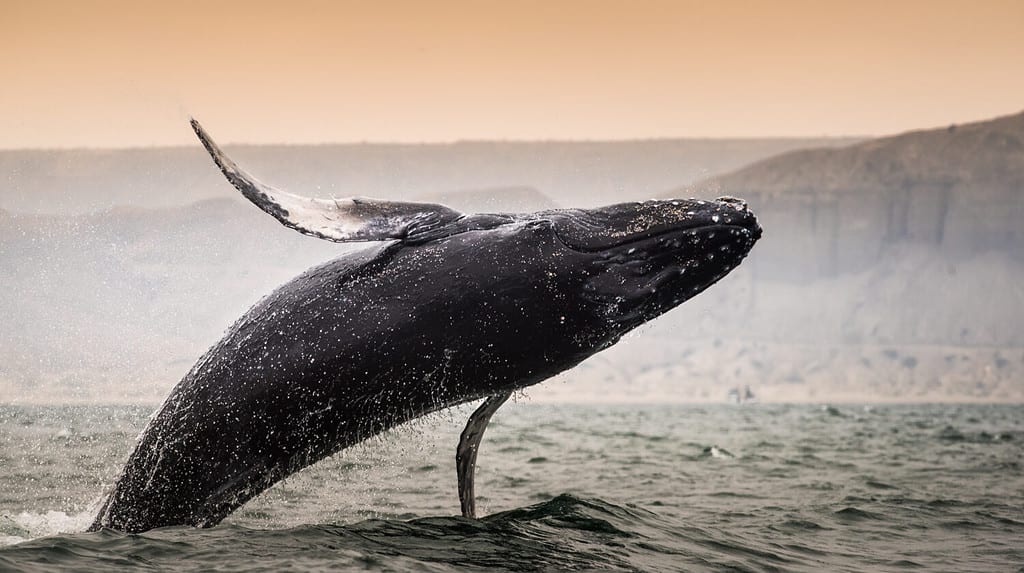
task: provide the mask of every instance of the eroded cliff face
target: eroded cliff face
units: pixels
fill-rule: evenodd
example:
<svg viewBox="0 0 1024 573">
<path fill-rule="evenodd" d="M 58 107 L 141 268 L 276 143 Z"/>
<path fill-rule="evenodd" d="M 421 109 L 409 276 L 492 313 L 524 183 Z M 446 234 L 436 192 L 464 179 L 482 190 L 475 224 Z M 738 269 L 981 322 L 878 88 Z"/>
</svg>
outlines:
<svg viewBox="0 0 1024 573">
<path fill-rule="evenodd" d="M 749 379 L 791 396 L 834 395 L 848 390 L 851 396 L 888 399 L 926 396 L 928 387 L 947 399 L 1024 399 L 1024 240 L 1024 113 L 987 122 L 900 135 L 841 148 L 790 152 L 707 181 L 695 188 L 704 197 L 727 194 L 746 198 L 766 229 L 764 236 L 738 272 L 666 321 L 665 330 L 699 347 L 707 337 L 721 339 L 749 355 L 758 344 L 772 346 L 770 368 L 749 374 Z M 717 377 L 737 377 L 734 371 L 707 364 Z M 711 314 L 718 318 L 707 326 L 699 318 Z"/>
<path fill-rule="evenodd" d="M 765 278 L 804 280 L 866 270 L 882 262 L 889 251 L 908 244 L 925 246 L 952 263 L 990 252 L 1001 252 L 1018 262 L 1024 261 L 1024 113 L 987 122 L 912 133 L 861 143 L 846 148 L 797 151 L 756 163 L 747 168 L 705 182 L 697 187 L 706 193 L 715 191 L 745 197 L 759 214 L 771 236 L 761 245 L 755 262 Z"/>
<path fill-rule="evenodd" d="M 721 191 L 746 198 L 772 235 L 761 247 L 756 262 L 764 278 L 783 280 L 806 280 L 863 271 L 883 262 L 889 253 L 906 245 L 924 245 L 951 263 L 992 252 L 1002 253 L 1019 263 L 1024 259 L 1024 205 L 1019 192 L 962 186 L 939 189 L 910 186 L 892 190 L 873 189 L 834 193 L 788 195 L 735 190 L 724 185 Z"/>
</svg>

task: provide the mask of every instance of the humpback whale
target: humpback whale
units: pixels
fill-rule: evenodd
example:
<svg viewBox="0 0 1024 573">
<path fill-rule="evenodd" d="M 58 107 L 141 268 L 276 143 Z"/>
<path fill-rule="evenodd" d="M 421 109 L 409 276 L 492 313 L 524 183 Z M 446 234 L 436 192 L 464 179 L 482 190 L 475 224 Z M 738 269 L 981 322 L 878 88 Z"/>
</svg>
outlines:
<svg viewBox="0 0 1024 573">
<path fill-rule="evenodd" d="M 455 450 L 461 513 L 475 517 L 473 477 L 477 451 L 489 418 L 514 391 L 539 383 L 617 342 L 624 334 L 702 292 L 738 265 L 762 234 L 756 218 L 744 201 L 726 196 L 715 200 L 656 200 L 618 204 L 594 209 L 563 209 L 529 213 L 462 213 L 441 205 L 360 198 L 308 198 L 264 185 L 237 166 L 193 119 L 192 128 L 226 178 L 251 202 L 293 230 L 333 242 L 370 242 L 369 248 L 349 253 L 304 272 L 255 304 L 198 360 L 152 416 L 90 528 L 138 532 L 166 525 L 212 526 L 277 481 L 336 452 L 417 417 L 466 402 L 484 399 L 470 418 Z"/>
</svg>

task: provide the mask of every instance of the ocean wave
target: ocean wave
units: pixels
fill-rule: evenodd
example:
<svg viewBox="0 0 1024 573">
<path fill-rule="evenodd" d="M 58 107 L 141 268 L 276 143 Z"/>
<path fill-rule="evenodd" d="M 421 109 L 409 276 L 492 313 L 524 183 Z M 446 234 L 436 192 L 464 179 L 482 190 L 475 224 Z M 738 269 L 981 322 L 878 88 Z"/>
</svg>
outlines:
<svg viewBox="0 0 1024 573">
<path fill-rule="evenodd" d="M 350 566 L 380 571 L 406 570 L 415 563 L 418 570 L 451 571 L 474 568 L 514 571 L 557 570 L 638 570 L 638 554 L 658 552 L 658 543 L 643 543 L 648 537 L 637 532 L 653 514 L 645 510 L 617 505 L 598 499 L 563 494 L 542 503 L 495 514 L 478 521 L 461 517 L 426 517 L 407 521 L 373 519 L 349 525 L 307 525 L 281 530 L 260 530 L 229 524 L 205 530 L 182 527 L 162 528 L 135 535 L 108 530 L 91 533 L 64 533 L 27 541 L 0 550 L 0 564 L 22 571 L 141 570 L 160 569 L 278 571 L 301 560 L 305 568 Z M 77 516 L 38 516 L 60 530 L 58 523 L 85 527 Z"/>
</svg>

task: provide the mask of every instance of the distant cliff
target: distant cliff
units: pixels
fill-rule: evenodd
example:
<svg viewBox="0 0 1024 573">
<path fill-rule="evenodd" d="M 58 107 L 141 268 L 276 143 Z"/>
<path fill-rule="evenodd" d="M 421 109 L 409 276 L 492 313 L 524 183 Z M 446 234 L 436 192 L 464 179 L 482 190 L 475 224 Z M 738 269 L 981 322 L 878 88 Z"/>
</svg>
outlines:
<svg viewBox="0 0 1024 573">
<path fill-rule="evenodd" d="M 473 141 L 444 144 L 346 144 L 278 146 L 227 145 L 228 153 L 264 181 L 308 196 L 366 196 L 405 200 L 466 190 L 529 187 L 540 190 L 560 204 L 582 206 L 649 198 L 673 188 L 789 150 L 818 146 L 845 145 L 855 140 L 839 138 L 771 138 L 767 139 L 663 139 L 628 141 L 551 141 L 533 142 Z M 192 147 L 107 150 L 0 150 L 0 208 L 26 213 L 76 214 L 127 205 L 150 208 L 183 206 L 201 200 L 233 196 L 198 142 Z M 214 134 L 229 140 L 231 134 Z"/>
<path fill-rule="evenodd" d="M 755 384 L 770 398 L 938 400 L 1024 400 L 1024 221 L 1024 113 L 983 122 L 901 134 L 834 149 L 813 149 L 786 153 L 667 194 L 734 195 L 747 199 L 766 231 L 747 261 L 712 290 L 665 317 L 655 330 L 696 351 L 683 357 L 669 347 L 662 350 L 658 372 L 680 372 L 680 361 L 693 363 L 685 377 Z M 723 351 L 706 341 L 721 340 Z"/>
<path fill-rule="evenodd" d="M 696 186 L 706 193 L 732 194 L 746 198 L 761 215 L 769 234 L 757 258 L 772 262 L 762 270 L 769 276 L 784 273 L 790 278 L 811 278 L 861 270 L 876 264 L 890 247 L 905 243 L 931 245 L 952 261 L 995 250 L 1024 261 L 1024 113 L 982 122 L 903 134 L 838 148 L 794 151 L 755 163 L 738 171 L 709 179 Z"/>
<path fill-rule="evenodd" d="M 481 190 L 468 190 L 440 193 L 431 193 L 419 195 L 414 198 L 418 201 L 442 204 L 467 213 L 528 212 L 558 208 L 560 205 L 548 196 L 533 188 L 527 187 L 501 187 Z"/>
</svg>

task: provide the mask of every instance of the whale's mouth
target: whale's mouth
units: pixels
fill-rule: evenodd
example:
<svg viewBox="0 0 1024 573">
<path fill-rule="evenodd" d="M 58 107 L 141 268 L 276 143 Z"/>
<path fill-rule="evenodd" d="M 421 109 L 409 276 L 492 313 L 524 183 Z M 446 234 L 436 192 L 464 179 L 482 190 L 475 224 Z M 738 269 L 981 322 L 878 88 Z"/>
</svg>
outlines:
<svg viewBox="0 0 1024 573">
<path fill-rule="evenodd" d="M 679 258 L 684 266 L 696 258 L 708 258 L 712 261 L 716 252 L 745 254 L 760 236 L 760 230 L 734 224 L 705 224 L 665 230 L 645 236 L 635 236 L 613 246 L 599 251 L 602 259 L 613 263 L 638 265 L 644 261 L 666 258 Z"/>
<path fill-rule="evenodd" d="M 704 225 L 672 230 L 641 238 L 635 238 L 599 252 L 596 266 L 605 270 L 613 270 L 621 282 L 634 284 L 634 290 L 643 292 L 660 287 L 671 280 L 686 275 L 689 283 L 706 287 L 737 266 L 746 256 L 759 237 L 759 229 L 730 224 L 726 225 Z"/>
</svg>

